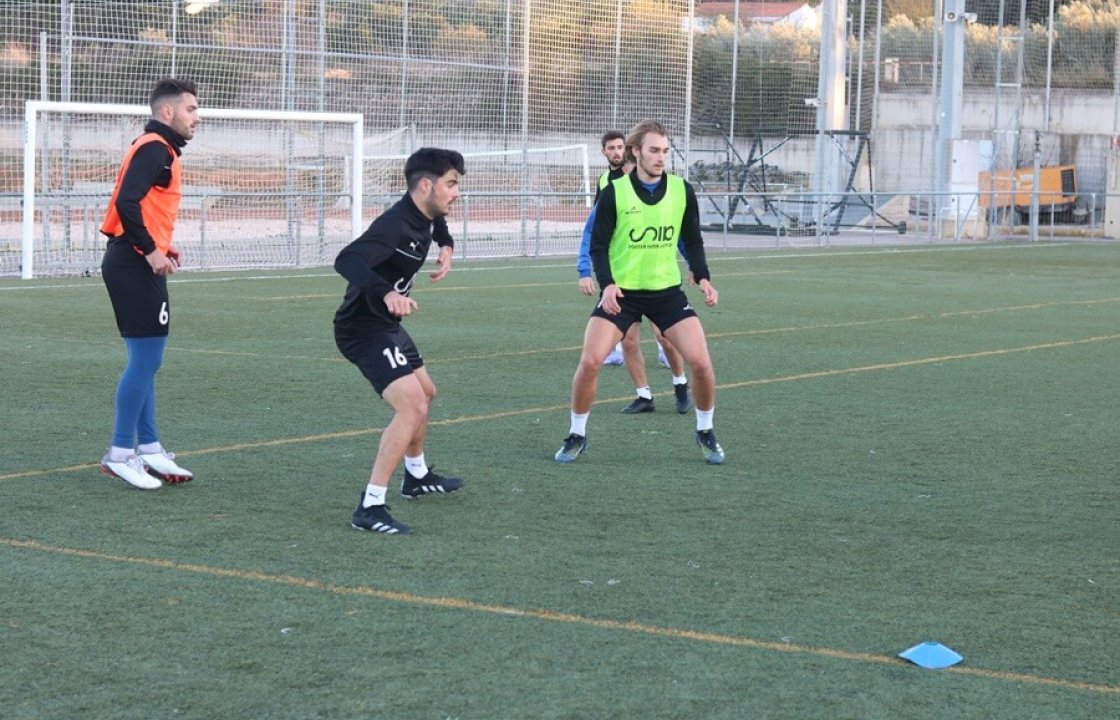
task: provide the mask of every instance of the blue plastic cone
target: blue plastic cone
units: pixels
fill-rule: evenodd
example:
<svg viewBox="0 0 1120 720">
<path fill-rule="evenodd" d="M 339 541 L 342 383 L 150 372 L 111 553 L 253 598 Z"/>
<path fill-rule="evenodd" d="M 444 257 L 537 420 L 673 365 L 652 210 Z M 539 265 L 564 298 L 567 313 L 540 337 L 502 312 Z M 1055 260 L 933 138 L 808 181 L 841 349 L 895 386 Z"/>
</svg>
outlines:
<svg viewBox="0 0 1120 720">
<path fill-rule="evenodd" d="M 954 665 L 962 661 L 963 657 L 951 649 L 935 641 L 926 641 L 899 653 L 900 657 L 926 669 L 943 669 Z"/>
</svg>

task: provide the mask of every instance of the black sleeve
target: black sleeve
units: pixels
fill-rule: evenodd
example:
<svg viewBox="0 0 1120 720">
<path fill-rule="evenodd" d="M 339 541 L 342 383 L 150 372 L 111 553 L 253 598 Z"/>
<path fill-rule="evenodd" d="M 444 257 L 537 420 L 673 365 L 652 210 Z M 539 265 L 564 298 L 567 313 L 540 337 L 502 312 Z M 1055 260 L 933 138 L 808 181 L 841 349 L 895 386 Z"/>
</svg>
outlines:
<svg viewBox="0 0 1120 720">
<path fill-rule="evenodd" d="M 433 222 L 432 235 L 434 240 L 439 247 L 454 247 L 454 241 L 449 231 L 448 225 L 445 217 L 441 216 L 436 218 Z"/>
<path fill-rule="evenodd" d="M 349 282 L 358 287 L 371 296 L 382 298 L 393 290 L 393 286 L 372 269 L 395 253 L 396 245 L 392 238 L 385 233 L 379 231 L 378 224 L 375 220 L 362 235 L 341 250 L 334 263 L 334 269 Z"/>
<path fill-rule="evenodd" d="M 692 187 L 686 181 L 685 185 L 686 195 L 686 204 L 681 231 L 681 240 L 683 244 L 689 268 L 696 282 L 705 279 L 710 280 L 710 273 L 707 265 L 702 235 L 700 227 L 698 202 Z"/>
<path fill-rule="evenodd" d="M 171 151 L 160 141 L 151 141 L 143 145 L 134 153 L 123 178 L 116 199 L 115 206 L 122 223 L 124 235 L 147 256 L 156 249 L 155 243 L 144 223 L 139 203 L 155 185 L 167 186 L 170 180 Z"/>
<path fill-rule="evenodd" d="M 614 188 L 612 184 L 608 184 L 603 190 L 595 206 L 595 218 L 591 233 L 590 254 L 593 270 L 600 288 L 604 288 L 614 283 L 613 276 L 609 263 L 609 248 L 615 227 L 617 215 Z"/>
</svg>

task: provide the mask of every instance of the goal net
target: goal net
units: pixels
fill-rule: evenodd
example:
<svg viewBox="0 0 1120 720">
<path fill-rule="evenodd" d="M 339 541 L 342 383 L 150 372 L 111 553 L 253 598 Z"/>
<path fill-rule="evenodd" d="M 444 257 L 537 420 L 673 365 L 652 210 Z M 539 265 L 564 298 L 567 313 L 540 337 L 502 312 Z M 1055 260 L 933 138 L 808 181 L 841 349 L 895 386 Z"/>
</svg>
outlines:
<svg viewBox="0 0 1120 720">
<path fill-rule="evenodd" d="M 467 174 L 462 183 L 463 194 L 448 218 L 449 229 L 456 240 L 457 253 L 473 258 L 569 254 L 577 247 L 594 191 L 586 143 L 547 147 L 463 151 Z M 373 212 L 392 204 L 399 198 L 404 188 L 402 169 L 407 154 L 378 154 L 367 140 L 363 182 L 368 209 Z"/>
<path fill-rule="evenodd" d="M 183 197 L 174 234 L 185 268 L 228 269 L 329 264 L 338 250 L 361 232 L 363 127 L 361 114 L 203 109 L 198 133 L 183 152 Z M 32 101 L 26 104 L 21 229 L 3 236 L 22 238 L 19 249 L 0 245 L 0 276 L 18 273 L 23 277 L 97 273 L 106 240 L 99 230 L 123 154 L 151 116 L 147 106 Z"/>
</svg>

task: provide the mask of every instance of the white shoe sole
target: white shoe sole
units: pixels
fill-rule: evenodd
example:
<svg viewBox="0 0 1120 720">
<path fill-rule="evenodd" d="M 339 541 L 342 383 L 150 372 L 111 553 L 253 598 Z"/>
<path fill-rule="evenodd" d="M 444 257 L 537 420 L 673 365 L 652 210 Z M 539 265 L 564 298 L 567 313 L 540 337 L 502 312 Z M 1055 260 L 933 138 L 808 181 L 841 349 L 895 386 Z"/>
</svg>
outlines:
<svg viewBox="0 0 1120 720">
<path fill-rule="evenodd" d="M 139 472 L 130 467 L 126 463 L 102 461 L 99 467 L 100 471 L 108 476 L 119 478 L 135 488 L 143 490 L 154 490 L 162 487 L 162 481 L 146 472 Z"/>
<path fill-rule="evenodd" d="M 171 458 L 164 454 L 159 453 L 155 454 L 142 454 L 138 456 L 151 474 L 170 484 L 179 484 L 191 481 L 193 477 L 193 473 L 177 465 Z"/>
</svg>

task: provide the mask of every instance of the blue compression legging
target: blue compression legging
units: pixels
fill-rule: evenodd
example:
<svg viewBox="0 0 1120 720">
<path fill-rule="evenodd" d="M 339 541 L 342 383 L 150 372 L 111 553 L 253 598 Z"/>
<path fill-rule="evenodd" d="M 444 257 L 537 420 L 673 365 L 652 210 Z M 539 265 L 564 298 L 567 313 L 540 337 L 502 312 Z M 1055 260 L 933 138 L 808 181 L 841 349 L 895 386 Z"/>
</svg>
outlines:
<svg viewBox="0 0 1120 720">
<path fill-rule="evenodd" d="M 156 422 L 155 377 L 161 365 L 167 338 L 163 336 L 152 337 L 124 338 L 127 351 L 127 363 L 116 389 L 116 411 L 112 445 L 116 447 L 131 448 L 137 443 L 141 444 L 158 442 Z"/>
</svg>

